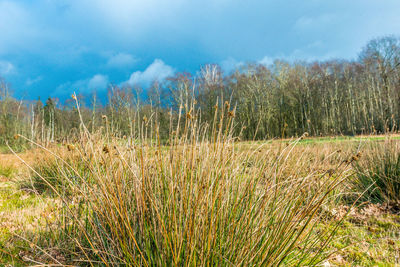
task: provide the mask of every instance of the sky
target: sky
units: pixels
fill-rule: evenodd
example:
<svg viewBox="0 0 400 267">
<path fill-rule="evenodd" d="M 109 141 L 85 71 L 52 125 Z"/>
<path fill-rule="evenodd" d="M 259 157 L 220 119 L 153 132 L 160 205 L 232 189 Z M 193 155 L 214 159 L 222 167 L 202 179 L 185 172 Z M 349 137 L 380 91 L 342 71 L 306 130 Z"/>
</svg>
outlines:
<svg viewBox="0 0 400 267">
<path fill-rule="evenodd" d="M 94 91 L 104 92 L 110 83 L 118 85 L 140 85 L 145 87 L 155 80 L 161 81 L 177 72 L 185 71 L 196 72 L 203 64 L 219 64 L 226 73 L 247 62 L 269 64 L 276 58 L 292 61 L 301 60 L 356 59 L 363 46 L 371 39 L 388 35 L 400 35 L 400 0 L 205 0 L 5 0 L 0 0 L 0 76 L 7 81 L 17 97 L 27 99 L 45 98 L 49 96 L 63 98 L 70 96 L 72 92 L 88 94 Z"/>
</svg>

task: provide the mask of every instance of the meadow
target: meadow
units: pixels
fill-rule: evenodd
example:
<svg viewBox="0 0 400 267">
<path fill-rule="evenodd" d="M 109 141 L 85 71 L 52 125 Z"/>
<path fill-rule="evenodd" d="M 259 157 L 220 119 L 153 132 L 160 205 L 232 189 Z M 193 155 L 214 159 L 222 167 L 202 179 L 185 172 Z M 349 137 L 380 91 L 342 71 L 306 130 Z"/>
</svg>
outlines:
<svg viewBox="0 0 400 267">
<path fill-rule="evenodd" d="M 63 143 L 51 143 L 45 146 L 20 135 L 15 137 L 31 143 L 31 148 L 19 153 L 0 154 L 1 185 L 0 190 L 0 261 L 2 265 L 21 266 L 33 265 L 68 266 L 290 266 L 388 266 L 400 264 L 400 201 L 400 137 L 394 133 L 378 136 L 332 137 L 319 138 L 309 137 L 305 134 L 297 138 L 265 141 L 241 141 L 232 134 L 234 115 L 222 108 L 213 125 L 203 124 L 189 112 L 170 130 L 169 140 L 159 140 L 157 126 L 149 130 L 144 119 L 141 124 L 139 137 L 115 136 L 107 127 L 92 134 L 83 123 L 78 137 Z"/>
<path fill-rule="evenodd" d="M 18 99 L 12 96 L 10 84 L 0 78 L 0 265 L 18 266 L 297 266 L 395 266 L 400 264 L 400 137 L 398 129 L 400 122 L 400 38 L 390 36 L 369 41 L 356 60 L 329 60 L 314 62 L 289 62 L 277 59 L 272 64 L 250 63 L 239 66 L 228 74 L 219 65 L 205 64 L 196 73 L 178 72 L 161 81 L 155 80 L 146 87 L 110 84 L 107 89 L 100 92 L 86 92 L 63 99 L 49 97 L 46 101 Z"/>
</svg>

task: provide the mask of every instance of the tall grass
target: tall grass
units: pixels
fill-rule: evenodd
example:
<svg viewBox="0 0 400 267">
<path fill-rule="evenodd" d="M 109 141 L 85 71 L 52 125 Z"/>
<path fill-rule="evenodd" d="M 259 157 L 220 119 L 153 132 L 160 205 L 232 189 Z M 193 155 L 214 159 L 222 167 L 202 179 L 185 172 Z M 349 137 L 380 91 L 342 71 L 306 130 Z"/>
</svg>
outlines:
<svg viewBox="0 0 400 267">
<path fill-rule="evenodd" d="M 311 172 L 304 174 L 304 161 L 299 160 L 301 155 L 291 155 L 298 139 L 276 151 L 262 145 L 253 150 L 241 150 L 231 134 L 234 120 L 234 110 L 230 110 L 229 103 L 220 109 L 216 108 L 214 123 L 210 126 L 201 122 L 193 107 L 179 110 L 179 121 L 170 127 L 171 131 L 168 145 L 161 145 L 157 133 L 157 122 L 153 129 L 147 130 L 148 121 L 143 120 L 140 128 L 141 136 L 138 140 L 118 139 L 107 133 L 90 134 L 83 125 L 81 140 L 62 155 L 56 154 L 40 166 L 52 166 L 51 176 L 63 182 L 56 182 L 50 179 L 46 168 L 31 168 L 36 175 L 63 200 L 64 207 L 57 221 L 58 226 L 53 238 L 58 241 L 59 248 L 66 257 L 66 262 L 92 265 L 119 266 L 241 266 L 314 265 L 325 259 L 328 255 L 325 249 L 335 230 L 315 229 L 321 215 L 319 210 L 346 175 L 338 169 L 324 172 Z M 74 194 L 62 194 L 67 190 Z M 152 139 L 148 134 L 151 130 Z"/>
<path fill-rule="evenodd" d="M 362 157 L 364 160 L 356 162 L 355 169 L 357 174 L 354 182 L 355 188 L 358 192 L 365 192 L 363 199 L 377 203 L 400 203 L 400 142 L 387 138 L 384 142 L 372 143 L 369 153 Z"/>
<path fill-rule="evenodd" d="M 33 165 L 31 170 L 29 179 L 25 179 L 18 182 L 21 189 L 29 189 L 38 194 L 47 194 L 54 195 L 61 192 L 64 195 L 70 195 L 75 193 L 76 189 L 82 185 L 81 179 L 76 174 L 77 170 L 82 177 L 87 177 L 87 162 L 81 161 L 76 154 L 65 152 L 67 151 L 57 150 L 58 157 L 49 159 L 44 156 L 40 157 L 40 162 Z M 71 169 L 71 165 L 76 168 Z M 91 182 L 88 179 L 86 183 Z"/>
</svg>

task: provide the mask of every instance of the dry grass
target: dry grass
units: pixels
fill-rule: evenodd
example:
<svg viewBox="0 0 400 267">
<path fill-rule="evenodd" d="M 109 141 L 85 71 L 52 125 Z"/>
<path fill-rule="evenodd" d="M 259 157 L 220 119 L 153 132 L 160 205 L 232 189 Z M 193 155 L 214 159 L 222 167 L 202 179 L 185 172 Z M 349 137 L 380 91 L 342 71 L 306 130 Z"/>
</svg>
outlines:
<svg viewBox="0 0 400 267">
<path fill-rule="evenodd" d="M 400 210 L 400 142 L 392 139 L 388 139 L 379 144 L 375 143 L 370 145 L 369 152 L 364 157 L 365 159 L 354 166 L 358 174 L 355 177 L 355 190 L 358 190 L 363 187 L 366 191 L 364 198 L 364 200 L 398 206 Z"/>
<path fill-rule="evenodd" d="M 215 122 L 210 128 L 196 120 L 190 110 L 172 130 L 168 146 L 161 146 L 157 137 L 157 129 L 147 129 L 148 122 L 144 120 L 141 130 L 141 137 L 137 140 L 123 140 L 101 133 L 93 135 L 84 129 L 79 143 L 67 145 L 67 151 L 47 151 L 54 156 L 32 168 L 35 179 L 31 185 L 47 186 L 63 201 L 64 209 L 58 221 L 60 229 L 53 238 L 58 241 L 57 247 L 65 256 L 66 263 L 78 260 L 92 264 L 117 265 L 180 265 L 184 266 L 201 265 L 258 265 L 273 266 L 281 264 L 292 265 L 306 264 L 313 265 L 323 261 L 328 255 L 325 250 L 336 229 L 326 231 L 321 227 L 316 231 L 315 226 L 324 214 L 320 209 L 335 197 L 337 187 L 347 176 L 349 165 L 347 160 L 338 160 L 341 156 L 335 151 L 320 157 L 309 157 L 313 152 L 307 149 L 298 149 L 296 145 L 300 139 L 284 146 L 269 146 L 261 145 L 255 148 L 248 148 L 236 143 L 231 135 L 233 119 L 232 112 L 223 110 L 216 113 Z"/>
<path fill-rule="evenodd" d="M 358 239 L 382 221 L 383 213 L 376 218 L 351 207 L 351 200 L 357 198 L 360 192 L 351 192 L 351 164 L 359 160 L 358 151 L 365 148 L 364 142 L 319 142 L 300 146 L 301 139 L 268 143 L 237 143 L 231 134 L 232 117 L 221 111 L 218 115 L 219 124 L 211 125 L 208 135 L 204 125 L 187 115 L 173 130 L 168 145 L 160 145 L 156 137 L 157 129 L 147 129 L 144 121 L 141 130 L 141 138 L 136 140 L 111 137 L 108 132 L 91 134 L 84 130 L 78 142 L 61 147 L 43 148 L 20 156 L 29 167 L 21 175 L 30 177 L 22 188 L 31 188 L 31 192 L 21 191 L 8 184 L 3 199 L 18 199 L 24 208 L 2 206 L 7 229 L 11 229 L 2 243 L 2 253 L 16 259 L 45 264 L 99 265 L 112 266 L 126 265 L 149 266 L 261 265 L 265 266 L 288 265 L 314 265 L 328 261 L 342 265 L 365 265 L 377 263 L 396 263 L 390 241 L 398 242 L 391 233 L 397 229 L 396 216 L 390 217 L 391 226 L 384 230 L 379 241 L 366 251 L 371 254 L 373 250 L 385 249 L 387 256 L 380 258 L 352 252 L 357 245 L 348 240 L 349 236 Z M 16 240 L 16 234 L 26 240 L 20 244 Z M 19 221 L 17 214 L 22 214 L 25 220 Z M 368 224 L 360 224 L 361 215 Z M 24 253 L 16 252 L 19 245 Z M 350 217 L 341 221 L 348 212 Z M 149 131 L 154 134 L 151 139 L 148 135 Z M 338 248 L 341 252 L 331 255 Z M 390 242 L 385 247 L 382 242 Z M 15 189 L 18 195 L 12 193 Z"/>
<path fill-rule="evenodd" d="M 71 240 L 63 234 L 51 231 L 65 228 L 58 223 L 62 217 L 62 213 L 52 203 L 54 199 L 46 195 L 36 195 L 30 192 L 18 190 L 15 183 L 10 182 L 9 178 L 3 178 L 1 193 L 2 203 L 7 202 L 8 209 L 2 204 L 2 226 L 7 231 L 2 233 L 2 249 L 15 257 L 14 264 L 24 266 L 29 263 L 29 259 L 44 263 L 71 262 L 71 258 L 86 258 L 74 240 L 75 251 L 62 250 L 70 245 Z M 335 142 L 295 146 L 283 144 L 229 143 L 224 149 L 229 152 L 230 165 L 225 165 L 231 174 L 226 178 L 238 174 L 237 162 L 241 162 L 241 167 L 245 167 L 247 177 L 257 177 L 257 172 L 263 164 L 265 168 L 275 160 L 278 155 L 289 155 L 280 166 L 279 176 L 295 180 L 295 176 L 300 177 L 313 172 L 316 177 L 333 169 L 356 153 L 360 146 L 355 144 Z M 400 218 L 389 211 L 371 212 L 365 216 L 361 209 L 354 208 L 338 231 L 337 235 L 328 247 L 330 251 L 340 249 L 338 253 L 328 259 L 331 264 L 352 266 L 371 266 L 378 264 L 398 263 L 396 247 L 399 241 L 398 233 Z M 116 149 L 103 140 L 96 140 L 95 153 L 87 156 L 99 155 L 98 167 L 103 166 L 103 159 L 110 168 L 108 174 L 122 173 L 121 156 L 115 155 L 119 150 L 130 163 L 138 162 L 142 153 L 145 160 L 147 177 L 153 177 L 159 163 L 158 147 L 142 146 L 131 147 L 127 142 L 119 141 Z M 321 207 L 325 211 L 323 217 L 314 217 L 315 231 L 331 229 L 348 210 L 348 203 L 337 196 L 350 193 L 346 183 L 342 183 L 328 197 Z M 171 162 L 171 155 L 177 156 L 175 163 L 187 164 L 192 147 L 179 144 L 172 148 L 161 147 L 162 163 Z M 53 162 L 66 168 L 62 162 L 46 155 L 38 156 L 38 151 L 33 150 L 19 155 L 31 165 Z M 3 166 L 16 166 L 12 179 L 26 177 L 29 171 L 15 159 L 15 155 L 2 155 Z M 201 166 L 211 168 L 216 161 L 210 156 L 214 146 L 209 144 L 202 144 L 193 151 L 194 155 L 204 155 L 201 159 Z M 85 159 L 80 153 L 89 149 L 78 144 L 73 151 L 68 151 L 67 147 L 51 149 L 64 159 L 69 157 Z M 40 246 L 49 256 L 34 246 L 13 235 L 14 233 L 27 237 L 36 245 Z M 11 263 L 13 258 L 3 253 L 3 259 Z M 110 148 L 109 154 L 103 151 L 105 142 Z M 368 153 L 366 144 L 361 146 L 364 155 Z M 111 177 L 107 176 L 108 183 L 106 188 L 110 188 Z M 285 192 L 295 192 L 298 187 L 294 187 Z M 98 205 L 105 204 L 100 197 Z M 105 192 L 100 191 L 96 193 L 104 196 Z M 75 234 L 69 237 L 83 237 Z M 85 237 L 79 241 L 84 243 Z M 363 155 L 360 160 L 366 160 Z M 198 207 L 202 202 L 196 202 Z M 79 199 L 76 195 L 75 201 Z"/>
</svg>

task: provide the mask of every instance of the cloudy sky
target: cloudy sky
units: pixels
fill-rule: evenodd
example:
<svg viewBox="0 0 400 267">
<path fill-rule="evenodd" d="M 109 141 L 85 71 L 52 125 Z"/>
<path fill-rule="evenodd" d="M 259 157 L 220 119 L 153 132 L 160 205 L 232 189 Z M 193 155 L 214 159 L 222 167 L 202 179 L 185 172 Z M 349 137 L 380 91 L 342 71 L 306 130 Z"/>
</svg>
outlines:
<svg viewBox="0 0 400 267">
<path fill-rule="evenodd" d="M 337 58 L 354 59 L 369 39 L 390 34 L 400 35 L 400 0 L 216 0 L 33 0 L 0 0 L 0 76 L 10 83 L 16 96 L 34 100 L 39 96 L 64 97 L 75 91 L 85 93 L 104 90 L 110 82 L 117 84 L 138 84 L 145 85 L 156 79 L 162 80 L 178 71 L 196 71 L 203 63 L 219 63 L 226 72 L 244 62 L 257 62 L 268 63 L 277 58 L 292 60 L 319 60 Z"/>
</svg>

